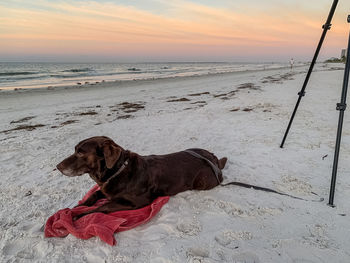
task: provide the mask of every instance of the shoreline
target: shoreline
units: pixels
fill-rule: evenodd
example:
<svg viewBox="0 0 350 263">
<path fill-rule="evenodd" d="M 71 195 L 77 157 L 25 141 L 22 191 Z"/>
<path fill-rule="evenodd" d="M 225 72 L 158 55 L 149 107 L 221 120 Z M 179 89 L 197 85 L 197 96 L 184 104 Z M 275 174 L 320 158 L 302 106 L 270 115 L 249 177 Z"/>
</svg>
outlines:
<svg viewBox="0 0 350 263">
<path fill-rule="evenodd" d="M 127 85 L 131 83 L 141 83 L 141 84 L 150 82 L 163 81 L 188 79 L 192 79 L 206 77 L 225 75 L 236 74 L 252 73 L 257 72 L 267 72 L 277 70 L 291 69 L 288 65 L 283 67 L 280 67 L 264 69 L 254 69 L 250 70 L 248 69 L 240 71 L 220 72 L 201 74 L 196 74 L 188 76 L 173 76 L 153 78 L 136 79 L 128 80 L 102 80 L 92 83 L 85 84 L 85 81 L 76 81 L 82 84 L 68 85 L 54 85 L 30 88 L 26 87 L 6 88 L 0 88 L 0 96 L 4 94 L 12 93 L 19 94 L 30 92 L 43 91 L 43 90 L 52 91 L 63 89 L 78 89 L 94 87 L 102 88 L 107 87 L 122 85 Z M 309 65 L 309 63 L 303 63 L 303 65 L 299 65 L 292 67 L 295 69 L 305 67 Z"/>
</svg>

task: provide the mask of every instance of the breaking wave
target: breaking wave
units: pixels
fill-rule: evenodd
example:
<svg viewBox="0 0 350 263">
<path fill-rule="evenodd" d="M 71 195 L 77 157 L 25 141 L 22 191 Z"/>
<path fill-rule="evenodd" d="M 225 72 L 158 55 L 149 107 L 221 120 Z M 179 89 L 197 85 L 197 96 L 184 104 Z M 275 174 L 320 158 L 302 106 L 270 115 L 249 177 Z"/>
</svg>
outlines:
<svg viewBox="0 0 350 263">
<path fill-rule="evenodd" d="M 29 72 L 25 71 L 19 72 L 11 71 L 13 72 L 0 72 L 0 76 L 10 76 L 25 75 L 29 75 L 38 74 L 35 72 Z"/>
<path fill-rule="evenodd" d="M 61 72 L 70 72 L 74 73 L 85 72 L 93 71 L 92 70 L 91 68 L 74 68 L 72 69 L 64 70 Z"/>
</svg>

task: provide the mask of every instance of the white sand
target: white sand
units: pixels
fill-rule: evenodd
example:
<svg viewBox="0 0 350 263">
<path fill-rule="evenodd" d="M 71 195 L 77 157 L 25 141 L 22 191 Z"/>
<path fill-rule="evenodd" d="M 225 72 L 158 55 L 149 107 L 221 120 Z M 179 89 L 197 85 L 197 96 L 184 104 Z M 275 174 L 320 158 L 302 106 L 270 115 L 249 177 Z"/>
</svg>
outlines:
<svg viewBox="0 0 350 263">
<path fill-rule="evenodd" d="M 346 111 L 335 201 L 336 209 L 327 206 L 338 114 L 334 107 L 340 99 L 343 71 L 330 69 L 336 66 L 319 64 L 312 76 L 284 149 L 280 149 L 279 145 L 305 76 L 306 67 L 294 69 L 293 75 L 274 83 L 267 76 L 278 78 L 290 69 L 215 75 L 198 77 L 119 83 L 106 83 L 101 86 L 24 92 L 0 92 L 0 131 L 12 129 L 20 125 L 46 125 L 31 131 L 21 130 L 0 133 L 0 262 L 349 262 L 350 232 L 350 134 L 349 129 L 350 113 Z M 122 146 L 143 155 L 169 153 L 192 147 L 206 148 L 220 157 L 227 156 L 229 160 L 224 172 L 225 182 L 236 180 L 267 187 L 309 199 L 315 199 L 314 192 L 325 198 L 324 202 L 308 202 L 268 193 L 230 186 L 199 192 L 190 191 L 172 197 L 152 221 L 132 230 L 116 234 L 117 245 L 112 247 L 95 238 L 80 240 L 71 235 L 65 238 L 44 238 L 41 228 L 48 217 L 58 210 L 72 205 L 80 199 L 94 183 L 88 176 L 68 178 L 53 170 L 56 164 L 73 152 L 75 144 L 89 136 L 107 135 Z M 111 107 L 122 102 L 144 103 L 145 108 L 133 113 L 124 113 L 120 106 Z M 244 83 L 252 83 L 261 89 L 240 89 L 235 94 L 231 93 Z M 36 116 L 22 123 L 9 123 L 29 116 Z M 184 97 L 191 101 L 166 102 Z M 189 93 L 211 92 L 198 96 L 188 96 Z M 78 115 L 94 110 L 97 115 Z M 78 122 L 59 126 L 70 119 Z M 134 116 L 126 119 L 116 119 L 128 114 Z M 227 96 L 213 96 L 229 92 Z M 241 111 L 246 108 L 252 111 Z"/>
</svg>

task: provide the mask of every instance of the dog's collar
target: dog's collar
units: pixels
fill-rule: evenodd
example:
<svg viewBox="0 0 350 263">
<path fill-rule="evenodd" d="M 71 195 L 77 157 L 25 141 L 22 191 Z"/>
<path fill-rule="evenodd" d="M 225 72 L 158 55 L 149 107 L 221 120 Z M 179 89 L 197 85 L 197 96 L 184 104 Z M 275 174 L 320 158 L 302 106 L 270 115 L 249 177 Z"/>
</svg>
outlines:
<svg viewBox="0 0 350 263">
<path fill-rule="evenodd" d="M 125 168 L 126 168 L 129 163 L 129 159 L 128 159 L 126 160 L 125 160 L 121 167 L 118 169 L 118 171 L 109 178 L 108 179 L 106 182 L 107 183 L 111 180 L 116 177 L 121 173 L 122 173 Z"/>
</svg>

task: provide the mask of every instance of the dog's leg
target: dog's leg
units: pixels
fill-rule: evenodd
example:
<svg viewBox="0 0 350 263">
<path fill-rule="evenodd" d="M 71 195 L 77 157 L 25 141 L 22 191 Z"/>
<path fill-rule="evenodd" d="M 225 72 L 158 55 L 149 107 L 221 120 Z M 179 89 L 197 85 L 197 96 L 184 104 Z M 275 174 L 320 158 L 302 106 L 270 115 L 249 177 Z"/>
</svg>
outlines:
<svg viewBox="0 0 350 263">
<path fill-rule="evenodd" d="M 108 213 L 125 210 L 129 210 L 138 209 L 150 204 L 152 201 L 152 199 L 150 199 L 144 196 L 140 196 L 136 198 L 135 198 L 131 201 L 123 198 L 115 200 L 112 200 L 107 203 L 104 204 L 97 208 L 87 212 L 78 215 L 73 218 L 73 220 L 79 219 L 80 218 L 88 214 L 100 212 L 101 213 Z"/>
<path fill-rule="evenodd" d="M 93 213 L 99 213 L 97 212 L 104 213 L 108 213 L 125 210 L 130 210 L 140 208 L 133 205 L 125 205 L 115 202 L 111 201 L 97 208 L 92 210 L 78 215 L 73 218 L 73 220 L 76 220 L 86 215 Z"/>
<path fill-rule="evenodd" d="M 96 203 L 99 199 L 106 198 L 104 194 L 103 195 L 102 191 L 98 190 L 99 191 L 94 192 L 86 201 L 76 206 L 76 207 L 81 206 L 91 206 Z"/>
<path fill-rule="evenodd" d="M 192 190 L 209 190 L 217 186 L 218 185 L 218 181 L 213 173 L 213 171 L 208 167 L 205 169 L 204 169 L 197 174 L 193 182 Z M 222 180 L 222 177 L 220 176 L 219 175 L 219 179 Z"/>
</svg>

